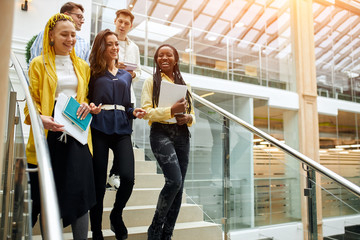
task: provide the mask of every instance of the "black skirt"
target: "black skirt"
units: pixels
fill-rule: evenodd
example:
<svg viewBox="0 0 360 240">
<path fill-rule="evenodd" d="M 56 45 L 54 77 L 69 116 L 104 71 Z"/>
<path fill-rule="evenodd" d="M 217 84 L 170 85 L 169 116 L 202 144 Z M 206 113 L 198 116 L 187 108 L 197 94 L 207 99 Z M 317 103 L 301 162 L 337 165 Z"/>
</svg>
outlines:
<svg viewBox="0 0 360 240">
<path fill-rule="evenodd" d="M 49 131 L 47 138 L 54 177 L 59 203 L 61 217 L 63 220 L 63 226 L 65 227 L 74 222 L 78 218 L 87 213 L 89 209 L 95 205 L 96 201 L 95 188 L 93 172 L 92 157 L 87 144 L 83 145 L 71 136 L 67 135 L 66 138 L 66 143 L 58 141 L 63 132 L 53 132 Z"/>
</svg>

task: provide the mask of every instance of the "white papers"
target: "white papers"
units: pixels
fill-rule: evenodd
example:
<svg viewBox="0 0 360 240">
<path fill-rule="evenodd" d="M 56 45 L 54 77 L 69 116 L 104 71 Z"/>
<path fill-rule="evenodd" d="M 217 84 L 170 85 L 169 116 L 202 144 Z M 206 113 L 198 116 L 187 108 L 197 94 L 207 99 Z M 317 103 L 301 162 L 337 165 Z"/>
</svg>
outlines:
<svg viewBox="0 0 360 240">
<path fill-rule="evenodd" d="M 185 85 L 180 85 L 171 83 L 165 80 L 161 82 L 159 98 L 159 102 L 158 107 L 170 107 L 182 98 L 185 98 L 187 90 L 187 86 Z M 169 122 L 176 123 L 176 119 L 174 117 L 166 121 Z"/>
<path fill-rule="evenodd" d="M 137 68 L 137 64 L 136 63 L 124 62 L 123 64 L 126 66 L 124 70 L 128 71 L 132 71 L 136 69 Z"/>
<path fill-rule="evenodd" d="M 85 131 L 83 131 L 78 127 L 76 125 L 72 124 L 72 122 L 62 114 L 64 108 L 67 102 L 68 97 L 64 94 L 60 93 L 57 100 L 55 107 L 54 120 L 58 123 L 64 125 L 65 132 L 76 139 L 78 141 L 84 145 L 87 144 L 87 141 L 89 129 L 90 123 L 88 127 Z"/>
</svg>

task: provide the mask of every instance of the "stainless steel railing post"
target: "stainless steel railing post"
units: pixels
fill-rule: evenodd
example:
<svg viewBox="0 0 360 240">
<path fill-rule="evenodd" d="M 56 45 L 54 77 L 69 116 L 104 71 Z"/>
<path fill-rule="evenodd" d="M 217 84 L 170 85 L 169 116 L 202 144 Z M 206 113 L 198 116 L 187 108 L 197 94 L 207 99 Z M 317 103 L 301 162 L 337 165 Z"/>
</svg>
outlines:
<svg viewBox="0 0 360 240">
<path fill-rule="evenodd" d="M 230 228 L 229 229 L 230 211 L 230 206 L 231 202 L 230 195 L 230 134 L 229 130 L 230 126 L 230 123 L 228 118 L 224 117 L 223 120 L 222 136 L 223 148 L 223 187 L 224 205 L 223 209 L 224 213 L 223 214 L 224 236 L 224 240 L 228 240 L 228 235 Z"/>
<path fill-rule="evenodd" d="M 11 204 L 11 194 L 12 176 L 13 168 L 14 162 L 13 164 L 14 135 L 15 129 L 14 131 L 15 122 L 16 100 L 16 92 L 10 92 L 9 106 L 8 113 L 8 124 L 6 144 L 5 150 L 6 154 L 5 159 L 5 165 L 4 169 L 5 175 L 3 180 L 4 180 L 3 196 L 1 214 L 2 212 L 1 219 L 1 227 L 2 231 L 0 235 L 1 237 L 0 239 L 6 239 L 10 236 L 11 232 L 10 230 L 11 226 L 10 221 L 11 223 L 10 203 Z"/>
</svg>

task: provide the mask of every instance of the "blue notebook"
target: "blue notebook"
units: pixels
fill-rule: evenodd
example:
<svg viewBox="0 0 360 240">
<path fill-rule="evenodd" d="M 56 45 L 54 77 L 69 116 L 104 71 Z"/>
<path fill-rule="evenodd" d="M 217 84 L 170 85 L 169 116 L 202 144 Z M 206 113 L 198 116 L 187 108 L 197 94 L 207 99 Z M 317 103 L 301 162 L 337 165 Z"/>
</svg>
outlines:
<svg viewBox="0 0 360 240">
<path fill-rule="evenodd" d="M 90 122 L 91 122 L 92 116 L 90 113 L 82 120 L 79 119 L 81 118 L 77 118 L 76 113 L 80 105 L 73 97 L 69 97 L 62 113 L 66 117 L 75 125 L 81 129 L 83 131 L 85 131 L 87 128 Z"/>
</svg>

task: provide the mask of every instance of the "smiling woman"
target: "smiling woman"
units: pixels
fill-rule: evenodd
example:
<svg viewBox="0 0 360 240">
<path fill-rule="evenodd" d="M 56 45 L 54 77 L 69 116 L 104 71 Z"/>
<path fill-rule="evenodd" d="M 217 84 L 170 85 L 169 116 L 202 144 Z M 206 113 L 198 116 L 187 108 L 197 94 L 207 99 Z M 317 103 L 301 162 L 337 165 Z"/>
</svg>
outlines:
<svg viewBox="0 0 360 240">
<path fill-rule="evenodd" d="M 69 21 L 60 21 L 55 25 L 54 29 L 49 32 L 50 41 L 50 45 L 54 45 L 55 54 L 58 55 L 69 55 L 71 51 L 75 45 L 76 41 L 76 34 L 75 27 L 73 23 Z"/>
<path fill-rule="evenodd" d="M 96 104 L 103 104 L 101 113 L 93 117 L 91 125 L 91 130 L 93 134 L 93 144 L 94 148 L 93 157 L 97 204 L 91 209 L 90 213 L 91 229 L 93 233 L 92 239 L 97 240 L 103 240 L 102 227 L 103 202 L 105 191 L 109 148 L 114 152 L 113 168 L 114 174 L 120 176 L 120 185 L 117 191 L 114 206 L 110 215 L 111 229 L 116 233 L 116 239 L 127 239 L 128 233 L 122 218 L 123 210 L 132 192 L 134 181 L 134 157 L 131 139 L 132 128 L 129 119 L 142 118 L 146 113 L 142 109 L 136 108 L 132 108 L 130 100 L 130 88 L 132 80 L 131 74 L 124 70 L 117 68 L 119 45 L 116 33 L 107 29 L 99 32 L 94 41 L 93 47 L 90 55 L 91 73 L 91 79 L 89 85 L 89 93 L 88 98 Z"/>
<path fill-rule="evenodd" d="M 64 133 L 63 125 L 56 123 L 53 118 L 56 101 L 60 94 L 73 97 L 81 104 L 77 112 L 80 118 L 85 117 L 91 111 L 94 115 L 101 110 L 93 104 L 88 105 L 87 94 L 87 89 L 90 73 L 88 63 L 76 56 L 74 49 L 76 41 L 76 36 L 74 23 L 72 17 L 62 14 L 56 14 L 49 19 L 44 31 L 42 55 L 34 58 L 30 64 L 29 71 L 29 89 L 39 112 L 45 131 L 47 139 L 57 193 L 61 216 L 65 227 L 71 224 L 73 233 L 74 239 L 87 239 L 88 223 L 88 211 L 96 202 L 90 142 L 84 145 L 68 135 L 63 142 L 58 140 Z M 37 172 L 30 173 L 32 205 L 32 222 L 34 227 L 41 208 L 40 204 L 38 180 Z M 35 168 L 37 164 L 33 135 L 31 130 L 26 149 L 28 164 L 29 168 Z M 25 124 L 31 124 L 27 107 L 25 107 Z"/>
<path fill-rule="evenodd" d="M 161 82 L 169 82 L 172 84 L 186 85 L 179 70 L 179 55 L 176 49 L 172 45 L 164 44 L 159 47 L 155 53 L 154 58 L 155 65 L 153 76 L 144 81 L 141 100 L 142 106 L 147 112 L 145 118 L 149 119 L 149 124 L 151 125 L 150 136 L 150 142 L 153 153 L 163 172 L 165 179 L 165 185 L 160 193 L 152 223 L 148 229 L 148 240 L 170 240 L 173 233 L 176 220 L 180 209 L 185 177 L 189 160 L 189 143 L 190 133 L 188 129 L 195 121 L 195 116 L 192 104 L 192 99 L 189 87 L 185 97 L 180 99 L 174 104 L 168 107 L 158 107 Z M 177 119 L 175 123 L 168 120 L 174 117 Z"/>
</svg>

